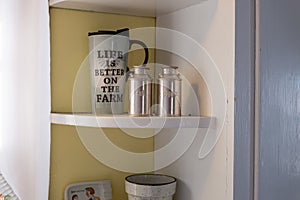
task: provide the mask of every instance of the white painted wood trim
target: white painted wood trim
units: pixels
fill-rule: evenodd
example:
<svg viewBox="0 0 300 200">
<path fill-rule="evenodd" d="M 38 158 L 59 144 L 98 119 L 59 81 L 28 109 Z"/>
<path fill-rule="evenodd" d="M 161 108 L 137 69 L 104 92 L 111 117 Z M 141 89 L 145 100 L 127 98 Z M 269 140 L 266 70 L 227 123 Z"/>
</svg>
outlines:
<svg viewBox="0 0 300 200">
<path fill-rule="evenodd" d="M 216 125 L 216 118 L 212 117 L 189 116 L 173 117 L 130 117 L 127 115 L 105 115 L 97 116 L 93 114 L 83 114 L 61 113 L 51 113 L 51 123 L 56 124 L 76 126 L 92 127 L 113 128 L 214 128 Z"/>
<path fill-rule="evenodd" d="M 194 5 L 201 3 L 206 0 L 183 0 L 185 1 L 179 0 L 50 0 L 49 3 L 51 7 L 55 7 L 71 9 L 92 11 L 101 12 L 112 13 L 133 15 L 142 16 L 147 16 L 154 17 L 170 13 L 175 11 L 181 9 Z"/>
</svg>

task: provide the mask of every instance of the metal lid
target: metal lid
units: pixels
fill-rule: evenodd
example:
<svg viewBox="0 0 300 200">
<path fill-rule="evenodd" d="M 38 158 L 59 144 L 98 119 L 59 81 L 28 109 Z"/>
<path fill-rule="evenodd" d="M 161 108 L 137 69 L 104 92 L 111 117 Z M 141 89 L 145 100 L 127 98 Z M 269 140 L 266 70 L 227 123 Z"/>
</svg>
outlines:
<svg viewBox="0 0 300 200">
<path fill-rule="evenodd" d="M 89 31 L 88 36 L 101 35 L 120 35 L 129 37 L 129 29 L 127 28 L 122 28 L 124 29 L 115 30 L 117 31 L 109 30 L 99 30 L 96 32 L 90 32 Z"/>
<path fill-rule="evenodd" d="M 162 70 L 162 74 L 177 74 L 177 71 L 178 67 L 176 66 L 165 66 L 161 68 Z"/>
<path fill-rule="evenodd" d="M 144 65 L 140 66 L 134 66 L 134 73 L 137 74 L 146 74 L 147 70 L 149 70 L 149 68 Z"/>
</svg>

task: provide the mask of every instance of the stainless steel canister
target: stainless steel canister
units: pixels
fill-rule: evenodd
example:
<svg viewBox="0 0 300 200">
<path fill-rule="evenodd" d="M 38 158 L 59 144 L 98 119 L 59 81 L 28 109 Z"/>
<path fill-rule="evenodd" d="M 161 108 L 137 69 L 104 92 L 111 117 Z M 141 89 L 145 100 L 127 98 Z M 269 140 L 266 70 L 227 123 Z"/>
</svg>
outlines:
<svg viewBox="0 0 300 200">
<path fill-rule="evenodd" d="M 158 99 L 159 103 L 158 110 L 158 115 L 161 116 L 180 116 L 181 114 L 181 83 L 182 81 L 178 72 L 178 67 L 172 66 L 170 67 L 162 67 L 161 69 L 161 73 L 159 74 L 158 81 L 159 86 L 158 87 Z"/>
<path fill-rule="evenodd" d="M 150 115 L 151 113 L 150 109 L 151 107 L 151 102 L 152 96 L 151 98 L 152 86 L 152 80 L 150 76 L 149 76 L 147 72 L 148 68 L 144 66 L 135 66 L 133 70 L 134 71 L 129 74 L 128 83 L 129 81 L 129 115 L 136 116 L 141 116 Z"/>
</svg>

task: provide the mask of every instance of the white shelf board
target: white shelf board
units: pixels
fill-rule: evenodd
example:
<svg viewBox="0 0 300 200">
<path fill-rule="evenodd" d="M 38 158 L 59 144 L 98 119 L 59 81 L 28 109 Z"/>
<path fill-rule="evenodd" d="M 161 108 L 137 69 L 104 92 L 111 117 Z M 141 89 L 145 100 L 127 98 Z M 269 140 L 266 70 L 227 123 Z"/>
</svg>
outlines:
<svg viewBox="0 0 300 200">
<path fill-rule="evenodd" d="M 101 12 L 123 14 L 130 15 L 155 17 L 170 13 L 175 11 L 181 9 L 194 5 L 199 4 L 205 0 L 49 0 L 49 4 L 51 7 L 55 7 L 71 9 L 83 10 Z"/>
<path fill-rule="evenodd" d="M 88 114 L 56 113 L 51 113 L 51 123 L 54 124 L 68 125 L 77 126 L 91 127 L 114 128 L 215 128 L 216 123 L 216 119 L 212 117 L 186 116 L 176 117 L 155 117 L 157 116 L 149 117 L 131 117 L 125 114 L 123 115 L 100 115 Z"/>
</svg>

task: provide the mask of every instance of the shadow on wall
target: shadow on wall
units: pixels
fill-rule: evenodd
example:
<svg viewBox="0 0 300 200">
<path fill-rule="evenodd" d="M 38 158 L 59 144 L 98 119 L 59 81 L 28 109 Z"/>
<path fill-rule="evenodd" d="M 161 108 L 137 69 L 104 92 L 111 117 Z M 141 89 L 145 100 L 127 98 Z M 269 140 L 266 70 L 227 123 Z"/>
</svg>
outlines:
<svg viewBox="0 0 300 200">
<path fill-rule="evenodd" d="M 188 7 L 179 11 L 175 12 L 177 17 L 174 17 L 174 13 L 167 14 L 157 18 L 157 27 L 167 28 L 174 29 L 176 26 L 176 30 L 181 32 L 190 33 L 189 36 L 197 40 L 198 40 L 199 38 L 201 43 L 201 39 L 205 39 L 207 34 L 209 34 L 208 32 L 210 25 L 211 25 L 215 15 L 219 1 L 219 0 L 208 0 L 201 3 L 198 5 Z M 200 32 L 199 29 L 195 29 L 194 24 L 195 23 L 188 23 L 188 24 L 185 22 L 189 22 L 191 18 L 186 14 L 187 10 L 187 8 L 189 13 L 193 12 L 193 19 L 197 19 L 197 22 L 201 28 Z M 178 26 L 178 24 L 184 24 L 184 27 Z M 201 11 L 200 13 L 199 11 L 200 9 Z"/>
<path fill-rule="evenodd" d="M 184 198 L 187 199 L 191 199 L 191 192 L 187 184 L 182 181 L 177 179 L 176 193 L 183 193 L 183 190 L 185 194 L 186 194 Z M 174 200 L 178 200 L 182 198 L 176 198 L 176 194 L 174 197 Z"/>
</svg>

